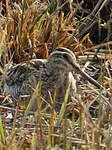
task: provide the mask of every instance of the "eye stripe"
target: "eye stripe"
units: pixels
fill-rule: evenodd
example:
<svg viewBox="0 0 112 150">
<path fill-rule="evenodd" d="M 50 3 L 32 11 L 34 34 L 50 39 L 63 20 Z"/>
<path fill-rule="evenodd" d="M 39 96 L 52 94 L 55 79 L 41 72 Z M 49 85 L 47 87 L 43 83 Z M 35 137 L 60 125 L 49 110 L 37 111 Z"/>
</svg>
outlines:
<svg viewBox="0 0 112 150">
<path fill-rule="evenodd" d="M 66 52 L 64 53 L 68 53 L 73 57 L 75 57 L 75 55 L 71 50 L 67 48 L 61 47 L 62 48 L 57 48 L 56 50 L 51 53 L 51 55 L 55 54 L 55 51 L 57 53 L 61 53 L 59 52 L 63 53 Z"/>
</svg>

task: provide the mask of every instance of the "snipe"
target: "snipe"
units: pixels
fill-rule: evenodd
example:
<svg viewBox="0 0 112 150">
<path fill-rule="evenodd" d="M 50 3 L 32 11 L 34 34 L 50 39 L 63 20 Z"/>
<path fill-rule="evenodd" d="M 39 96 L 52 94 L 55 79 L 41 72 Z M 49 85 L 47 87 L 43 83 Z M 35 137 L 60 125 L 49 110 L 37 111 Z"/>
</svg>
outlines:
<svg viewBox="0 0 112 150">
<path fill-rule="evenodd" d="M 35 88 L 41 76 L 42 80 L 41 93 L 43 98 L 47 101 L 49 102 L 51 101 L 51 97 L 53 97 L 54 89 L 56 89 L 56 103 L 55 107 L 56 111 L 59 111 L 61 105 L 64 99 L 65 94 L 69 83 L 71 82 L 70 97 L 76 92 L 75 84 L 75 80 L 72 74 L 73 71 L 79 74 L 96 86 L 99 88 L 101 87 L 99 83 L 93 79 L 87 74 L 80 69 L 76 62 L 76 58 L 73 52 L 66 48 L 58 48 L 50 54 L 48 60 L 35 59 L 27 62 L 16 64 L 12 64 L 8 65 L 5 69 L 6 75 L 4 88 L 5 92 L 9 93 L 13 99 L 17 101 L 19 96 L 28 94 L 32 95 L 33 89 L 31 88 Z M 33 106 L 33 110 L 35 110 L 37 105 L 35 101 Z M 26 100 L 29 101 L 30 97 Z"/>
</svg>

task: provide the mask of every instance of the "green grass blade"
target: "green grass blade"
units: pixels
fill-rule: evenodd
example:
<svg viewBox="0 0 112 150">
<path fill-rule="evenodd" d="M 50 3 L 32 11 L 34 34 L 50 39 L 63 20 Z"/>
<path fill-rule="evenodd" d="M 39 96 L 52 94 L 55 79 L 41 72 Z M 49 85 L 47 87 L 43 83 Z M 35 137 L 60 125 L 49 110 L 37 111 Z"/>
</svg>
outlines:
<svg viewBox="0 0 112 150">
<path fill-rule="evenodd" d="M 4 132 L 3 125 L 1 117 L 1 114 L 0 117 L 0 133 L 3 144 L 5 144 L 5 137 Z"/>
<path fill-rule="evenodd" d="M 68 98 L 70 91 L 70 83 L 68 87 L 69 88 L 67 88 L 64 100 L 63 104 L 62 104 L 59 116 L 56 122 L 56 123 L 58 126 L 61 122 L 64 116 L 64 114 L 66 110 L 66 106 L 68 99 Z"/>
</svg>

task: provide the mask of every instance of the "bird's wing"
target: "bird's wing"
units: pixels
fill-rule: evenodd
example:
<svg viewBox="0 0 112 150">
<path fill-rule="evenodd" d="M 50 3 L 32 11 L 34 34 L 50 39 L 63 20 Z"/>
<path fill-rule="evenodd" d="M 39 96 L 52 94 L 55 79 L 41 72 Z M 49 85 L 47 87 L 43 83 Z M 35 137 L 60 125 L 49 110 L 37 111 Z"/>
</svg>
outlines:
<svg viewBox="0 0 112 150">
<path fill-rule="evenodd" d="M 5 71 L 6 75 L 5 79 L 5 83 L 10 86 L 15 84 L 19 86 L 26 80 L 30 78 L 30 76 L 38 77 L 40 76 L 42 71 L 45 67 L 46 61 L 48 60 L 43 59 L 45 60 L 39 59 L 35 59 L 33 60 L 17 64 L 7 64 L 5 67 Z"/>
</svg>

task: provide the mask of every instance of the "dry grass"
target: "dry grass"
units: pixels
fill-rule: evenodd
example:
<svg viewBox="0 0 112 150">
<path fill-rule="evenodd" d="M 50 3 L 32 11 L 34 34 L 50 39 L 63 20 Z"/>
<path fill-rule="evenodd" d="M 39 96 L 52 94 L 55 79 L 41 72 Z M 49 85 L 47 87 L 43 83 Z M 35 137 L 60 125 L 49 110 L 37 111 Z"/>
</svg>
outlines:
<svg viewBox="0 0 112 150">
<path fill-rule="evenodd" d="M 69 91 L 69 87 L 68 89 L 59 115 L 54 111 L 54 107 L 52 103 L 52 115 L 44 114 L 40 108 L 41 102 L 42 101 L 38 100 L 38 109 L 36 113 L 29 112 L 29 108 L 37 93 L 34 92 L 29 105 L 25 112 L 16 108 L 16 109 L 5 106 L 0 106 L 2 119 L 0 117 L 0 133 L 1 137 L 0 142 L 0 150 L 18 150 L 29 149 L 34 150 L 38 149 L 41 150 L 45 149 L 54 150 L 60 149 L 69 150 L 75 149 L 88 150 L 112 150 L 112 130 L 111 123 L 112 125 L 111 99 L 111 95 L 109 95 L 104 91 L 96 89 L 95 87 L 86 82 L 86 85 L 82 78 L 77 78 L 79 89 L 78 93 L 69 107 L 66 107 L 67 99 Z M 71 49 L 75 53 L 80 64 L 83 69 L 88 69 L 88 64 L 93 63 L 95 58 L 100 58 L 93 64 L 100 66 L 101 74 L 98 79 L 101 84 L 106 87 L 108 91 L 111 89 L 111 50 L 110 46 L 112 42 L 107 42 L 100 45 L 94 46 L 87 33 L 79 42 L 78 38 L 79 32 L 79 26 L 81 27 L 85 22 L 87 18 L 82 18 L 81 20 L 77 20 L 73 15 L 71 2 L 68 1 L 69 12 L 66 16 L 61 12 L 62 6 L 68 2 L 66 0 L 63 2 L 53 1 L 49 2 L 44 0 L 39 1 L 27 0 L 13 2 L 8 0 L 0 2 L 0 6 L 2 13 L 0 16 L 0 50 L 1 66 L 0 71 L 3 75 L 3 66 L 11 61 L 17 63 L 34 58 L 48 58 L 49 53 L 57 47 L 66 47 Z M 13 122 L 7 113 L 9 110 L 15 112 Z M 106 52 L 100 52 L 102 46 Z M 40 94 L 41 88 L 37 88 Z M 71 114 L 68 116 L 68 109 Z M 8 96 L 3 99 L 9 99 Z M 0 100 L 3 101 L 3 100 L 0 96 Z M 2 90 L 1 91 L 1 95 L 3 95 Z"/>
</svg>

